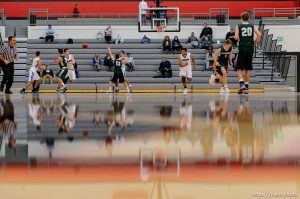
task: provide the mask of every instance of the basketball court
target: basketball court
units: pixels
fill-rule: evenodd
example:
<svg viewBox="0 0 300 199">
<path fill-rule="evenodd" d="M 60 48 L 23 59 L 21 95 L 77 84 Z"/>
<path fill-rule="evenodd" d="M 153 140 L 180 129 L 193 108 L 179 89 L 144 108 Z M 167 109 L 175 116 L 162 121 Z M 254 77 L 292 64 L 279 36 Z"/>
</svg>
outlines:
<svg viewBox="0 0 300 199">
<path fill-rule="evenodd" d="M 101 1 L 41 0 L 5 0 L 0 2 L 0 45 L 1 49 L 0 74 L 1 85 L 0 100 L 0 199 L 184 199 L 203 199 L 300 198 L 300 71 L 298 66 L 300 62 L 300 0 L 249 0 L 245 1 L 227 0 L 210 1 L 202 0 L 128 0 L 124 1 L 110 0 Z M 23 88 L 27 79 L 36 87 Z M 246 71 L 241 78 L 240 70 Z M 39 78 L 43 80 L 38 88 Z"/>
</svg>

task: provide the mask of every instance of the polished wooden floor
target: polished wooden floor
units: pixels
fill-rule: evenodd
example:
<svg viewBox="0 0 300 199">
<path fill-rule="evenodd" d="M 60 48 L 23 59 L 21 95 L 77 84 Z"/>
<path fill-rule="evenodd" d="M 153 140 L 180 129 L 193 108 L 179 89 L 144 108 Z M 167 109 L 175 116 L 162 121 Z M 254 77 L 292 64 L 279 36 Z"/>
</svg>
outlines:
<svg viewBox="0 0 300 199">
<path fill-rule="evenodd" d="M 296 93 L 266 93 L 246 96 L 239 96 L 235 94 L 226 95 L 190 94 L 185 96 L 181 94 L 53 94 L 0 96 L 0 133 L 1 137 L 0 154 L 0 187 L 1 199 L 69 198 L 138 199 L 196 199 L 205 198 L 216 199 L 279 198 L 299 198 L 300 188 L 300 144 L 300 127 L 299 123 L 300 99 Z"/>
</svg>

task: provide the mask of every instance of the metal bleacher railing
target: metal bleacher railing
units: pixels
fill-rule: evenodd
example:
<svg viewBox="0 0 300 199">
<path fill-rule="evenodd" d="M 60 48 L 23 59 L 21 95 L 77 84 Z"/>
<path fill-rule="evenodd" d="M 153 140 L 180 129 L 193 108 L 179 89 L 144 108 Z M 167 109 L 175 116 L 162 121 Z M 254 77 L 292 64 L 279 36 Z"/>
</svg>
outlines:
<svg viewBox="0 0 300 199">
<path fill-rule="evenodd" d="M 0 25 L 4 26 L 6 23 L 6 14 L 4 9 L 0 9 Z"/>
<path fill-rule="evenodd" d="M 260 45 L 261 51 L 262 49 L 263 61 L 263 70 L 264 68 L 265 59 L 270 60 L 272 64 L 271 74 L 271 78 L 270 81 L 272 82 L 274 78 L 274 72 L 280 73 L 279 74 L 285 81 L 287 78 L 290 65 L 291 57 L 287 55 L 285 51 L 282 51 L 282 45 L 277 45 L 277 39 L 273 39 L 273 34 L 269 34 L 269 30 L 264 28 L 264 27 L 263 23 L 259 28 L 261 33 L 262 33 L 262 39 Z"/>
<path fill-rule="evenodd" d="M 266 24 L 288 24 L 298 22 L 300 22 L 300 17 L 299 19 L 300 13 L 300 8 L 298 7 L 294 7 L 296 8 L 254 8 L 251 12 L 251 19 L 254 23 L 261 20 Z"/>
<path fill-rule="evenodd" d="M 212 25 L 217 25 L 215 24 L 222 25 L 228 25 L 229 23 L 229 9 L 227 8 L 210 8 L 208 13 L 180 13 L 180 20 L 183 25 L 186 22 L 190 21 L 203 23 L 203 21 L 204 21 Z"/>
<path fill-rule="evenodd" d="M 122 22 L 122 24 L 137 24 L 139 20 L 139 14 L 137 13 L 81 13 L 77 15 L 69 14 L 49 13 L 48 9 L 33 9 L 35 8 L 29 10 L 28 17 L 28 25 L 45 25 L 50 23 L 54 25 L 71 25 L 75 24 L 98 25 L 107 25 L 107 22 L 115 22 L 116 24 Z M 200 24 L 206 22 L 210 24 L 227 25 L 229 24 L 229 8 L 212 8 L 206 13 L 180 13 L 180 20 L 182 24 Z"/>
</svg>

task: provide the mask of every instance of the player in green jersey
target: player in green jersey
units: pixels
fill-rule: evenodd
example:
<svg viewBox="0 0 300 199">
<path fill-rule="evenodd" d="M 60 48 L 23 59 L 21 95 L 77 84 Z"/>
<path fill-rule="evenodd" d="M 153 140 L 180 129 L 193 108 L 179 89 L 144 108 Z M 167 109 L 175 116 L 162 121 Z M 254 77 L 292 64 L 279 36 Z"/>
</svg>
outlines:
<svg viewBox="0 0 300 199">
<path fill-rule="evenodd" d="M 254 47 L 257 43 L 259 43 L 261 38 L 261 34 L 256 27 L 248 22 L 249 18 L 249 12 L 245 12 L 241 14 L 241 24 L 237 25 L 235 31 L 235 35 L 234 39 L 239 40 L 239 46 L 238 48 L 239 52 L 237 60 L 237 71 L 239 80 L 240 88 L 238 92 L 240 94 L 245 93 L 243 94 L 248 94 L 249 85 L 250 77 L 250 73 L 253 68 L 252 63 Z M 245 69 L 245 80 L 244 82 L 243 76 L 243 72 Z"/>
<path fill-rule="evenodd" d="M 114 72 L 113 76 L 110 81 L 109 84 L 109 88 L 108 92 L 110 93 L 113 92 L 112 87 L 113 84 L 118 85 L 118 83 L 124 83 L 124 84 L 126 88 L 128 93 L 130 93 L 130 91 L 129 86 L 125 80 L 124 75 L 122 69 L 122 61 L 119 54 L 117 53 L 114 58 L 113 54 L 112 56 L 111 50 L 112 49 L 108 48 L 108 53 L 109 51 L 110 56 L 114 63 Z"/>
<path fill-rule="evenodd" d="M 214 52 L 213 57 L 215 60 L 213 65 L 213 69 L 215 74 L 220 76 L 220 78 L 222 81 L 221 86 L 220 93 L 228 93 L 230 92 L 228 87 L 227 84 L 227 69 L 232 66 L 232 43 L 230 39 L 226 40 L 225 45 L 224 45 L 219 48 Z"/>
</svg>

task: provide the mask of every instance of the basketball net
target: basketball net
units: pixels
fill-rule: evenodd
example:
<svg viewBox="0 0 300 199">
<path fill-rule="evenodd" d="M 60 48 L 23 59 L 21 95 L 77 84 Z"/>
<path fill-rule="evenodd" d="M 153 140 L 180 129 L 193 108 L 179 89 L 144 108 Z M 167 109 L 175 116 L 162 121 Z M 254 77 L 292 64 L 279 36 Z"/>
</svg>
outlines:
<svg viewBox="0 0 300 199">
<path fill-rule="evenodd" d="M 166 26 L 158 25 L 160 26 L 156 26 L 157 33 L 158 32 L 165 32 Z"/>
</svg>

